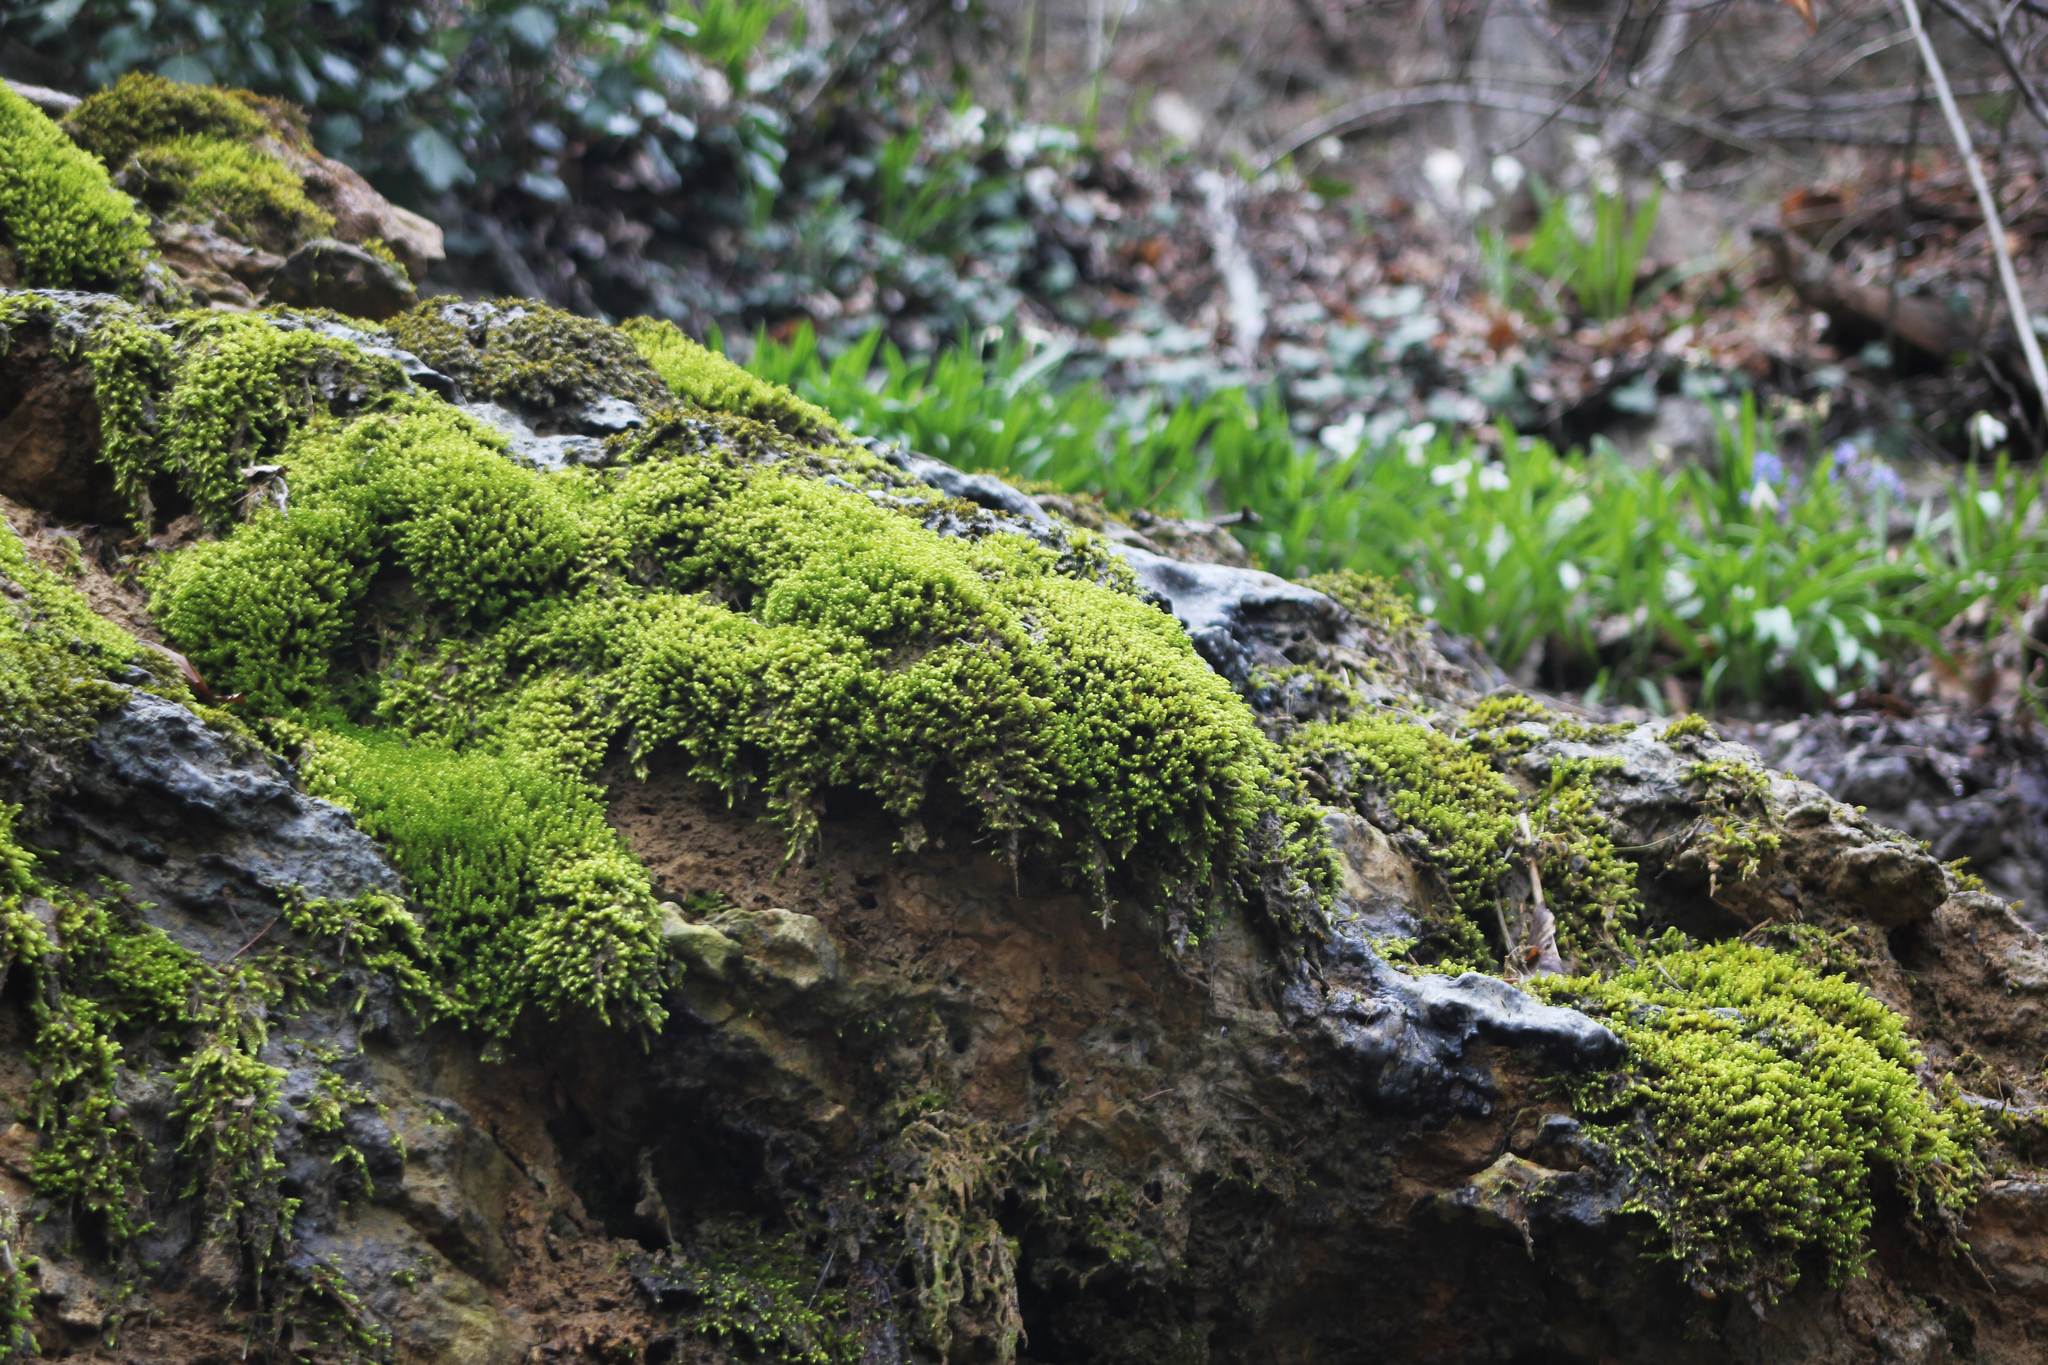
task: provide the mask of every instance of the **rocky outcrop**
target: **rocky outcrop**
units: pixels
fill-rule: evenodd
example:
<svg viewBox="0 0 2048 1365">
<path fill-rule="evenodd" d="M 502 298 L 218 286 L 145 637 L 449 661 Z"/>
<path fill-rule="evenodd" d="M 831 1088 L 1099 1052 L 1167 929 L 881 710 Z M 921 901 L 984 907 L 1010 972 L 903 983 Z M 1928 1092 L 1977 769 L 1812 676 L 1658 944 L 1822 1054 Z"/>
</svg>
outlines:
<svg viewBox="0 0 2048 1365">
<path fill-rule="evenodd" d="M 0 676 L 9 787 L 0 820 L 0 1356 L 118 1354 L 140 1360 L 1031 1362 L 2033 1360 L 2047 1331 L 2040 1074 L 2048 949 L 2008 908 L 1916 842 L 1691 721 L 1613 725 L 1502 693 L 1490 664 L 1358 579 L 1295 584 L 1229 560 L 1207 528 L 1087 526 L 1088 511 L 849 437 L 828 417 L 654 323 L 617 330 L 520 302 L 431 301 L 390 321 L 158 312 L 80 296 L 0 295 L 0 484 L 15 531 L 0 531 Z"/>
</svg>

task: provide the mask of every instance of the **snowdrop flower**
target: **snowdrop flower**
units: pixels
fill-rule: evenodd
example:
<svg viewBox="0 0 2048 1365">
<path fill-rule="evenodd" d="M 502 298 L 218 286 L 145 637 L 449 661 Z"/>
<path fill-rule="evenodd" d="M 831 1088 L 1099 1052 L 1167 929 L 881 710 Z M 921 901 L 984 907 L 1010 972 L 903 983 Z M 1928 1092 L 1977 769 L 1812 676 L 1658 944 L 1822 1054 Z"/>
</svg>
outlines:
<svg viewBox="0 0 2048 1365">
<path fill-rule="evenodd" d="M 1355 453 L 1364 440 L 1366 424 L 1366 418 L 1362 412 L 1354 412 L 1342 422 L 1323 427 L 1319 433 L 1319 440 L 1327 449 L 1341 458 L 1348 458 Z"/>
<path fill-rule="evenodd" d="M 1575 160 L 1589 166 L 1600 158 L 1602 151 L 1602 145 L 1599 137 L 1589 134 L 1579 134 L 1571 138 L 1572 153 Z"/>
<path fill-rule="evenodd" d="M 1754 485 L 1745 499 L 1746 504 L 1756 510 L 1767 513 L 1778 511 L 1781 502 L 1769 482 L 1759 479 Z"/>
<path fill-rule="evenodd" d="M 1467 494 L 1467 480 L 1472 472 L 1472 462 L 1468 458 L 1431 468 L 1430 479 L 1432 485 L 1440 487 L 1450 486 L 1454 498 L 1462 500 Z"/>
<path fill-rule="evenodd" d="M 2007 438 L 2008 429 L 2005 423 L 1986 411 L 1979 411 L 1969 420 L 1968 427 L 1971 438 L 1981 451 L 1989 451 L 2002 445 Z"/>
<path fill-rule="evenodd" d="M 1523 164 L 1513 156 L 1504 153 L 1494 157 L 1491 166 L 1491 174 L 1496 184 L 1506 193 L 1511 195 L 1518 190 L 1526 178 L 1527 172 Z"/>
<path fill-rule="evenodd" d="M 1683 162 L 1675 160 L 1661 162 L 1658 169 L 1661 180 L 1667 189 L 1677 191 L 1682 189 L 1686 169 Z"/>
<path fill-rule="evenodd" d="M 1474 594 L 1482 593 L 1485 588 L 1485 579 L 1477 572 L 1467 575 L 1464 581 L 1464 586 Z"/>
<path fill-rule="evenodd" d="M 1582 572 L 1571 562 L 1567 561 L 1559 564 L 1557 572 L 1560 584 L 1567 593 L 1575 592 L 1580 588 L 1584 580 Z"/>
<path fill-rule="evenodd" d="M 1510 485 L 1509 475 L 1503 466 L 1493 463 L 1487 463 L 1478 470 L 1477 481 L 1480 488 L 1487 491 L 1506 491 Z"/>
<path fill-rule="evenodd" d="M 1405 463 L 1418 468 L 1426 462 L 1425 447 L 1435 438 L 1437 428 L 1433 422 L 1426 422 L 1399 432 L 1396 437 L 1397 443 L 1402 447 Z"/>
<path fill-rule="evenodd" d="M 1996 490 L 1984 489 L 1975 494 L 1977 503 L 1986 518 L 1995 520 L 2002 516 L 2004 510 L 2002 496 Z"/>
<path fill-rule="evenodd" d="M 1695 584 L 1686 573 L 1676 568 L 1667 568 L 1663 580 L 1663 595 L 1667 601 L 1676 602 L 1692 596 L 1695 590 Z"/>
<path fill-rule="evenodd" d="M 1440 148 L 1430 152 L 1424 159 L 1422 167 L 1423 176 L 1440 199 L 1448 203 L 1456 203 L 1458 187 L 1464 175 L 1465 165 L 1463 157 L 1452 149 Z"/>
</svg>

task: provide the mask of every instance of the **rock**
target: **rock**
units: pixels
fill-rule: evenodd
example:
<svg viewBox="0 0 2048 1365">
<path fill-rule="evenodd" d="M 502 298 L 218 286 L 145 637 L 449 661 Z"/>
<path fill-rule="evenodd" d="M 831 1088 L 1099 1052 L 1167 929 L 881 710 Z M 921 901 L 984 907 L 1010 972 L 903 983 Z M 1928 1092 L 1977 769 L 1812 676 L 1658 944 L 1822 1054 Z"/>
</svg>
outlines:
<svg viewBox="0 0 2048 1365">
<path fill-rule="evenodd" d="M 142 691 L 133 691 L 80 750 L 72 792 L 59 800 L 52 816 L 68 861 L 100 868 L 159 906 L 167 930 L 207 957 L 223 958 L 275 917 L 277 893 L 296 890 L 310 897 L 348 900 L 370 890 L 397 893 L 401 882 L 373 841 L 359 831 L 348 814 L 330 803 L 300 794 L 269 757 L 212 729 L 185 708 Z"/>
<path fill-rule="evenodd" d="M 1337 854 L 1340 879 L 1330 917 L 1344 925 L 1347 936 L 1369 940 L 1418 937 L 1422 929 L 1420 916 L 1427 906 L 1427 896 L 1418 873 L 1381 830 L 1353 812 L 1332 809 L 1324 817 L 1323 826 Z"/>
<path fill-rule="evenodd" d="M 943 462 L 898 446 L 875 442 L 869 446 L 897 468 L 949 497 L 959 498 L 1014 517 L 1035 526 L 1051 528 L 1055 523 L 1033 498 L 993 475 L 967 473 Z"/>
<path fill-rule="evenodd" d="M 100 421 L 91 366 L 76 348 L 100 309 L 119 304 L 92 296 L 47 294 L 40 296 L 76 305 L 72 315 L 54 321 L 40 314 L 0 331 L 0 493 L 60 519 L 93 522 L 119 521 L 126 510 L 105 467 L 99 463 Z"/>
<path fill-rule="evenodd" d="M 71 112 L 81 101 L 80 97 L 45 87 L 7 79 L 5 84 L 16 94 L 54 119 L 60 119 Z"/>
<path fill-rule="evenodd" d="M 318 238 L 296 247 L 268 280 L 264 302 L 298 307 L 327 309 L 377 322 L 397 315 L 417 302 L 417 294 L 403 269 L 371 254 L 363 248 L 332 239 Z"/>
<path fill-rule="evenodd" d="M 505 436 L 514 455 L 522 461 L 541 469 L 558 470 L 575 465 L 602 467 L 608 458 L 603 441 L 594 436 L 574 433 L 539 436 L 525 419 L 510 409 L 497 403 L 477 401 L 458 404 L 462 411 Z"/>
<path fill-rule="evenodd" d="M 256 308 L 259 294 L 284 262 L 284 257 L 226 235 L 213 222 L 201 223 L 155 223 L 152 232 L 164 260 L 181 282 L 205 303 L 218 308 L 244 310 Z"/>
<path fill-rule="evenodd" d="M 2032 1178 L 1993 1180 L 1986 1189 L 1970 1234 L 1971 1253 L 2001 1290 L 2048 1303 L 2048 1181 Z"/>
<path fill-rule="evenodd" d="M 1546 782 L 1558 759 L 1618 764 L 1595 778 L 1600 805 L 1617 830 L 1616 843 L 1634 850 L 1646 873 L 1638 881 L 1645 895 L 1682 925 L 1694 922 L 1683 898 L 1703 898 L 1745 927 L 1830 913 L 1893 928 L 1929 917 L 1948 895 L 1947 872 L 1931 854 L 1808 783 L 1769 772 L 1756 752 L 1744 745 L 1712 740 L 1687 740 L 1683 751 L 1662 742 L 1660 727 L 1646 724 L 1611 742 L 1549 740 L 1529 749 L 1518 765 L 1532 782 Z M 1718 813 L 1701 805 L 1707 787 L 1694 775 L 1700 764 L 1723 764 L 1752 773 L 1761 793 L 1756 809 Z M 1716 872 L 1713 849 L 1716 822 L 1729 822 L 1736 836 L 1767 835 L 1779 841 L 1775 850 L 1760 850 L 1754 874 L 1742 872 L 1743 855 L 1731 854 Z"/>
<path fill-rule="evenodd" d="M 735 957 L 743 954 L 740 945 L 719 930 L 707 924 L 693 924 L 682 920 L 679 914 L 672 915 L 664 913 L 661 936 L 671 950 L 691 968 L 722 984 L 729 980 L 728 963 Z"/>
<path fill-rule="evenodd" d="M 422 280 L 434 264 L 446 259 L 442 229 L 419 215 L 390 203 L 353 169 L 306 147 L 287 144 L 281 140 L 266 139 L 263 145 L 300 177 L 308 199 L 335 218 L 334 236 L 345 243 L 360 244 L 375 240 L 383 242 L 394 254 L 411 280 Z M 356 316 L 389 316 L 364 313 Z"/>
<path fill-rule="evenodd" d="M 838 950 L 821 922 L 814 917 L 782 909 L 773 908 L 759 911 L 727 911 L 713 917 L 701 925 L 738 946 L 750 976 L 763 983 L 803 993 L 838 980 L 840 970 Z M 722 967 L 727 957 L 714 946 L 710 948 Z"/>
</svg>

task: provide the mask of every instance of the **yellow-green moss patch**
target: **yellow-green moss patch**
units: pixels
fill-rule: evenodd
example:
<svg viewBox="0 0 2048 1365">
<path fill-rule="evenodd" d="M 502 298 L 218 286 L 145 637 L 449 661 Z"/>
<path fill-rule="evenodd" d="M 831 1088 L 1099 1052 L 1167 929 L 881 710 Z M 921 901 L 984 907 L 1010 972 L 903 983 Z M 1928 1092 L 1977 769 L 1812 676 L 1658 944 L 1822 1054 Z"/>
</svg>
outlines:
<svg viewBox="0 0 2048 1365">
<path fill-rule="evenodd" d="M 842 440 L 846 432 L 831 415 L 782 386 L 765 381 L 693 340 L 670 322 L 648 318 L 629 319 L 620 326 L 673 394 L 698 408 L 745 417 L 773 426 L 790 436 L 805 440 Z"/>
<path fill-rule="evenodd" d="M 1570 1082 L 1579 1111 L 1607 1121 L 1597 1134 L 1612 1145 L 1637 1185 L 1630 1208 L 1652 1215 L 1689 1280 L 1701 1291 L 1760 1290 L 1767 1297 L 1795 1283 L 1810 1265 L 1836 1284 L 1861 1266 L 1875 1209 L 1873 1185 L 1881 1169 L 1919 1215 L 1953 1226 L 1974 1201 L 1984 1125 L 1962 1102 L 1929 1096 L 1914 1073 L 1919 1061 L 1898 1017 L 1843 976 L 1822 976 L 1795 957 L 1736 941 L 1697 948 L 1674 941 L 1649 948 L 1638 966 L 1607 979 L 1550 978 L 1532 987 L 1549 1000 L 1592 1012 L 1623 1038 L 1629 1050 L 1622 1071 Z"/>
<path fill-rule="evenodd" d="M 71 143 L 43 113 L 0 83 L 0 247 L 10 254 L 15 282 L 29 288 L 97 290 L 133 296 L 143 285 L 145 268 L 155 253 L 144 221 L 129 198 L 112 187 L 105 166 Z"/>
</svg>

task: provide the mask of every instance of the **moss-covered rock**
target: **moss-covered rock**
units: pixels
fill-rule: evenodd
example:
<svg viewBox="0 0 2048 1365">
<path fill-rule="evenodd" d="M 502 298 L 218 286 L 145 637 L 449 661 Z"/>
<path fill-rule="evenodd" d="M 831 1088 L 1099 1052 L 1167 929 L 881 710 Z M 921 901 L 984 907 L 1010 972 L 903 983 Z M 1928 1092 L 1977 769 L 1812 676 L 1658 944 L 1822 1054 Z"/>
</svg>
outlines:
<svg viewBox="0 0 2048 1365">
<path fill-rule="evenodd" d="M 1701 1293 L 1740 1289 L 1773 1299 L 1813 1264 L 1833 1286 L 1858 1271 L 1871 1252 L 1867 1237 L 1875 1219 L 1878 1172 L 1920 1212 L 1954 1231 L 1974 1203 L 1987 1129 L 1981 1117 L 1953 1094 L 1929 1097 L 1914 1071 L 1923 1064 L 1898 1016 L 1842 975 L 1823 976 L 1791 954 L 1736 942 L 1697 947 L 1678 941 L 1651 946 L 1639 964 L 1606 978 L 1549 978 L 1537 986 L 1545 998 L 1584 1008 L 1624 1036 L 1630 1051 L 1620 1072 L 1577 1081 L 1573 1097 L 1582 1111 L 1607 1122 L 1595 1132 L 1611 1143 L 1636 1184 L 1631 1208 L 1652 1215 L 1668 1242 L 1664 1249 Z"/>
<path fill-rule="evenodd" d="M 334 218 L 307 199 L 301 179 L 277 153 L 280 141 L 305 142 L 304 128 L 281 105 L 246 92 L 194 86 L 133 72 L 82 102 L 63 125 L 77 143 L 111 167 L 117 182 L 157 217 L 173 222 L 214 222 L 241 239 L 278 254 L 333 228 Z"/>
<path fill-rule="evenodd" d="M 134 296 L 143 289 L 148 265 L 154 254 L 144 221 L 129 198 L 111 185 L 105 165 L 71 143 L 41 111 L 0 83 L 0 253 L 0 285 L 53 289 L 100 290 Z"/>
<path fill-rule="evenodd" d="M 1563 1081 L 1605 1144 L 1610 1168 L 1701 1287 L 1782 1293 L 1806 1270 L 1854 1271 L 1884 1183 L 1925 1193 L 1923 1227 L 1951 1231 L 1965 1208 L 1983 1131 L 1917 1082 L 1902 1025 L 1865 993 L 1763 948 L 1643 943 L 1637 922 L 1669 923 L 1684 848 L 1704 858 L 1697 894 L 1712 904 L 1780 867 L 1848 906 L 1848 858 L 1804 863 L 1782 785 L 1703 733 L 1589 725 L 1515 696 L 1421 695 L 1401 659 L 1431 654 L 1424 631 L 1368 583 L 1331 582 L 1373 625 L 1289 584 L 1308 661 L 1229 682 L 1084 532 L 925 489 L 797 404 L 653 325 L 622 331 L 527 304 L 432 302 L 383 332 L 307 315 L 109 314 L 75 332 L 102 391 L 107 460 L 132 496 L 203 510 L 214 533 L 163 558 L 151 581 L 156 622 L 220 690 L 246 692 L 249 724 L 390 849 L 420 920 L 385 902 L 294 910 L 295 932 L 370 956 L 416 1010 L 517 1046 L 525 1024 L 723 1027 L 780 1057 L 777 1086 L 829 1070 L 819 1044 L 768 1037 L 775 1009 L 858 1034 L 868 1004 L 925 990 L 817 968 L 798 987 L 726 958 L 758 951 L 741 922 L 804 923 L 820 962 L 844 963 L 823 884 L 804 911 L 750 908 L 691 931 L 610 819 L 602 781 L 638 767 L 733 802 L 763 796 L 789 864 L 817 855 L 832 805 L 854 792 L 905 854 L 962 835 L 1026 873 L 1063 877 L 1111 919 L 1144 912 L 1158 941 L 1256 957 L 1258 986 L 1220 987 L 1182 1053 L 1204 1067 L 1243 1028 L 1268 1067 L 1371 1058 L 1365 1081 L 1287 1080 L 1432 1111 L 1490 1113 L 1494 1099 L 1466 1048 L 1477 1037 L 1613 1070 Z M 1320 931 L 1316 909 L 1333 887 L 1323 802 L 1346 806 L 1418 867 L 1422 943 L 1374 943 Z M 466 409 L 408 383 L 398 342 L 470 397 L 536 414 L 629 403 L 640 424 L 608 440 L 602 463 L 548 471 L 523 462 L 480 402 Z M 1018 1173 L 945 1205 L 986 1263 L 989 1350 L 1015 1348 L 1017 1271 L 1002 1218 L 1051 1219 L 1048 1186 Z M 73 671 L 63 656 L 23 654 L 24 754 L 86 734 L 111 677 Z M 892 1077 L 876 1093 L 801 1100 L 845 1144 L 848 1106 L 894 1133 L 941 1063 L 885 1056 L 860 1074 Z M 188 1054 L 191 1116 L 270 1094 L 253 1034 Z M 1508 985 L 1543 965 L 1526 951 L 1546 918 L 1577 973 L 1528 987 L 1605 1021 L 1540 1006 Z M 194 1166 L 264 1175 L 255 1129 L 192 1146 Z M 929 1180 L 934 1151 L 896 1144 L 891 1190 Z M 1166 1256 L 1135 1252 L 1118 1231 L 1118 1273 L 1176 1275 Z M 943 1257 L 915 1264 L 928 1298 L 961 1269 Z M 66 1190 L 113 1187 L 87 1152 Z M 1068 1082 L 1018 1061 L 1048 1105 Z M 1631 858 L 1673 875 L 1650 896 Z M 920 1328 L 930 1344 L 956 1330 L 943 1312 Z M 972 1055 L 964 1026 L 937 1054 Z M 1732 839 L 1781 843 L 1744 859 Z M 101 1084 L 78 1071 L 77 1106 Z"/>
</svg>

